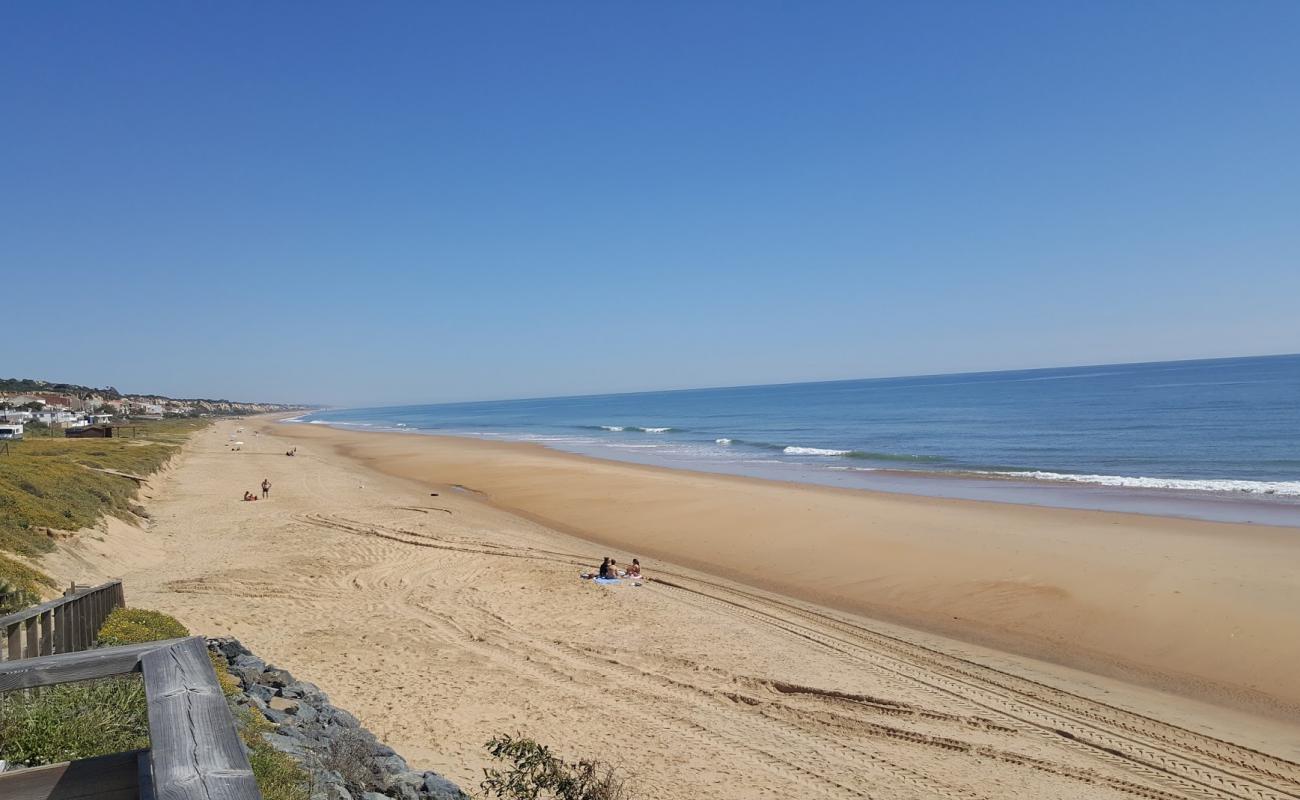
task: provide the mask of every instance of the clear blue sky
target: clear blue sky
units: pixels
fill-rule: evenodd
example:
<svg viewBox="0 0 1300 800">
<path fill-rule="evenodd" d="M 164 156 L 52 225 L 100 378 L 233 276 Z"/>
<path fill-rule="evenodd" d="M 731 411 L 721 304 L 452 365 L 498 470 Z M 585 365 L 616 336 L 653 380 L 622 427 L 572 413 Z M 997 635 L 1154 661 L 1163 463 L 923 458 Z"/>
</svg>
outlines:
<svg viewBox="0 0 1300 800">
<path fill-rule="evenodd" d="M 550 3 L 8 3 L 0 11 L 0 254 L 5 338 L 0 373 L 166 393 L 345 404 L 510 397 L 1300 351 L 1300 2 L 775 3 L 738 2 Z"/>
</svg>

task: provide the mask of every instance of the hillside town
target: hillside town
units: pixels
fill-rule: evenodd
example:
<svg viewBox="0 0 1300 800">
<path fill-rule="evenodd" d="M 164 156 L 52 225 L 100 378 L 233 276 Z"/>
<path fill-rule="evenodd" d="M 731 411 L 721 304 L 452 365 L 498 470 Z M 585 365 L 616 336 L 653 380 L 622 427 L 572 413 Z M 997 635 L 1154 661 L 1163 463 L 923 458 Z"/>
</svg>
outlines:
<svg viewBox="0 0 1300 800">
<path fill-rule="evenodd" d="M 112 424 L 119 421 L 190 417 L 225 416 L 300 410 L 307 406 L 284 404 L 240 402 L 204 399 L 175 399 L 159 395 L 123 394 L 112 388 L 101 389 L 29 379 L 0 379 L 0 438 L 21 438 L 27 425 L 73 429 Z"/>
</svg>

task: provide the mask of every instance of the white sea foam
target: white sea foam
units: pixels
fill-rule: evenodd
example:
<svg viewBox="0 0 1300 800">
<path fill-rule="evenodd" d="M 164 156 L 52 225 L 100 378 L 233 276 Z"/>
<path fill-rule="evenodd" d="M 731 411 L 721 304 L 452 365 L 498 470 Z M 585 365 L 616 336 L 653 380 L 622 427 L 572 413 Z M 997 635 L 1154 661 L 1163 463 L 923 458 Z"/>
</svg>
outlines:
<svg viewBox="0 0 1300 800">
<path fill-rule="evenodd" d="M 663 433 L 672 430 L 670 427 L 646 427 L 639 429 L 646 433 Z"/>
<path fill-rule="evenodd" d="M 279 420 L 279 422 L 284 423 L 301 423 L 304 417 L 308 415 L 306 414 L 296 416 Z"/>
<path fill-rule="evenodd" d="M 1137 477 L 1105 475 L 1067 474 L 1042 471 L 996 471 L 989 474 L 1028 479 L 1091 484 L 1118 487 L 1227 492 L 1300 497 L 1300 481 L 1258 481 L 1223 479 L 1192 479 Z"/>
<path fill-rule="evenodd" d="M 621 432 L 625 430 L 625 426 L 599 426 L 604 430 L 614 432 Z"/>
<path fill-rule="evenodd" d="M 732 439 L 728 438 L 719 438 L 715 439 L 715 443 L 721 445 L 728 445 L 732 444 Z"/>
<path fill-rule="evenodd" d="M 832 456 L 843 456 L 847 455 L 852 451 L 846 450 L 842 450 L 792 446 L 788 446 L 783 449 L 783 453 L 790 455 Z"/>
</svg>

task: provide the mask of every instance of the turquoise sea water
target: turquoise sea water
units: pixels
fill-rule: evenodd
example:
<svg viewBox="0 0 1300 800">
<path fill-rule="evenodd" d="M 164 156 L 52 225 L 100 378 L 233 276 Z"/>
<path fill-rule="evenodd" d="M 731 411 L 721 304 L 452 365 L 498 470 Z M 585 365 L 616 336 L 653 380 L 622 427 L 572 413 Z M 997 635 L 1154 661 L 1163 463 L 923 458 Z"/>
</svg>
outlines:
<svg viewBox="0 0 1300 800">
<path fill-rule="evenodd" d="M 575 397 L 321 411 L 297 419 L 303 422 L 537 442 L 563 450 L 641 463 L 850 486 L 958 496 L 1021 493 L 1015 500 L 1069 506 L 1060 497 L 1247 499 L 1300 505 L 1300 355 L 1099 366 Z M 1052 490 L 1028 495 L 1018 488 L 1026 484 Z"/>
</svg>

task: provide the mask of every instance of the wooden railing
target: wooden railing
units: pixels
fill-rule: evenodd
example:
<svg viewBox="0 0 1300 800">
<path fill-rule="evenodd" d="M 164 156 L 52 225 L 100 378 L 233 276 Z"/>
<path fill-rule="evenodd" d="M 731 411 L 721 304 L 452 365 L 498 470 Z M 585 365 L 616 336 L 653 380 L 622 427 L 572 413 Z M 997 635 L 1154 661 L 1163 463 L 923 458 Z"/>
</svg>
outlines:
<svg viewBox="0 0 1300 800">
<path fill-rule="evenodd" d="M 137 797 L 141 800 L 262 800 L 202 637 L 195 637 L 34 657 L 0 663 L 0 692 L 28 689 L 139 672 L 143 673 L 151 748 L 0 774 L 0 797 L 27 800 L 118 800 Z"/>
<path fill-rule="evenodd" d="M 113 609 L 125 606 L 124 591 L 120 579 L 93 587 L 80 587 L 75 585 L 62 597 L 0 618 L 0 660 L 6 661 L 80 651 L 94 646 L 101 625 Z"/>
</svg>

